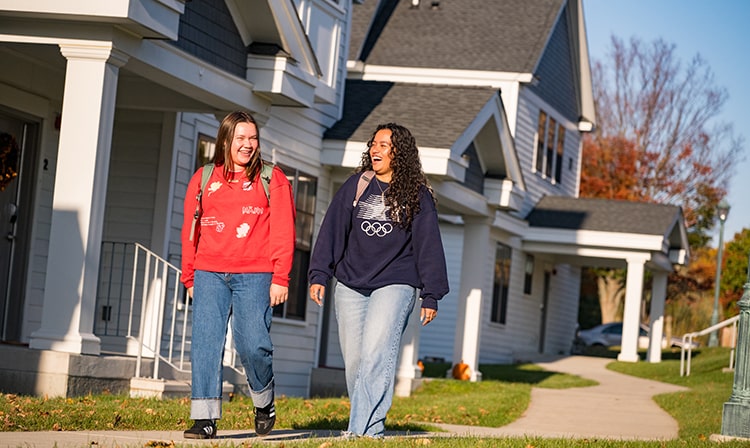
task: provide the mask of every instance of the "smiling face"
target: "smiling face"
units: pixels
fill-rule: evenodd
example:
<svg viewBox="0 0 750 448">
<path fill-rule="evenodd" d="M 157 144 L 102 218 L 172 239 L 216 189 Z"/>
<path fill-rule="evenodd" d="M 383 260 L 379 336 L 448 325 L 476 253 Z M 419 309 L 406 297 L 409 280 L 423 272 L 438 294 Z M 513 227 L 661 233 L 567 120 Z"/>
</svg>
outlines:
<svg viewBox="0 0 750 448">
<path fill-rule="evenodd" d="M 253 155 L 259 146 L 258 134 L 256 125 L 249 122 L 238 122 L 235 128 L 233 137 L 231 143 L 231 158 L 235 168 L 244 167 L 248 165 Z"/>
<path fill-rule="evenodd" d="M 393 147 L 391 141 L 392 132 L 388 129 L 382 129 L 377 132 L 373 138 L 369 151 L 373 169 L 380 180 L 386 182 L 390 182 L 392 176 L 393 170 L 390 163 L 393 159 Z"/>
</svg>

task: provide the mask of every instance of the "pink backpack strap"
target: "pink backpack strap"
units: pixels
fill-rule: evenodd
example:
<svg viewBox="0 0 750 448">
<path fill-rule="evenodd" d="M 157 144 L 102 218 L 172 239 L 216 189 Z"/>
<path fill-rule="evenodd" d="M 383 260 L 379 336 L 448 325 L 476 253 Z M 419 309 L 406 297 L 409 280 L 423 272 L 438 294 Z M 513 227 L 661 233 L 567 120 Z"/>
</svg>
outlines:
<svg viewBox="0 0 750 448">
<path fill-rule="evenodd" d="M 353 205 L 355 208 L 359 200 L 365 190 L 371 181 L 375 176 L 375 171 L 369 170 L 361 173 L 360 177 L 358 181 L 356 194 L 353 203 Z"/>
</svg>

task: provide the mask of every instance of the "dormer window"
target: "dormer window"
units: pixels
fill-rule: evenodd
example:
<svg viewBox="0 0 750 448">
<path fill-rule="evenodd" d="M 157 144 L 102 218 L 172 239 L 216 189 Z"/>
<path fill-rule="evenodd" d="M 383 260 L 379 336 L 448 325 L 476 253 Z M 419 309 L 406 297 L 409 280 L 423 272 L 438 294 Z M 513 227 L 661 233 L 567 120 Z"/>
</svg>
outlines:
<svg viewBox="0 0 750 448">
<path fill-rule="evenodd" d="M 539 115 L 538 128 L 536 137 L 535 160 L 534 166 L 536 173 L 553 183 L 557 184 L 561 183 L 565 133 L 565 128 L 554 119 L 542 110 L 540 110 Z"/>
</svg>

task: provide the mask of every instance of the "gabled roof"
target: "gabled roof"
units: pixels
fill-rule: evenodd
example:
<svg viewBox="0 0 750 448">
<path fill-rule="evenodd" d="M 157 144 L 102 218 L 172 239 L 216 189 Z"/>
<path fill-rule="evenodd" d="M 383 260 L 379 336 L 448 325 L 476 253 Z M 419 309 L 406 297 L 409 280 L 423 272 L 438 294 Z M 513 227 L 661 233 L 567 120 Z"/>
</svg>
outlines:
<svg viewBox="0 0 750 448">
<path fill-rule="evenodd" d="M 479 112 L 492 97 L 498 94 L 497 90 L 489 88 L 445 86 L 354 80 L 347 80 L 345 91 L 342 119 L 324 134 L 324 139 L 366 142 L 379 124 L 390 122 L 396 122 L 408 128 L 414 135 L 420 147 L 450 148 L 476 117 Z"/>
<path fill-rule="evenodd" d="M 670 271 L 673 264 L 687 264 L 689 247 L 682 211 L 680 207 L 672 205 L 616 200 L 547 196 L 542 198 L 526 217 L 529 227 L 523 239 L 523 250 L 553 254 L 562 262 L 592 266 L 625 267 L 627 261 L 633 257 L 648 260 L 651 266 Z"/>
<path fill-rule="evenodd" d="M 354 16 L 352 36 L 351 49 L 360 53 L 349 59 L 361 60 L 370 65 L 474 70 L 526 73 L 532 73 L 541 56 L 551 32 L 559 16 L 565 0 L 538 0 L 531 2 L 524 0 L 420 0 L 418 8 L 412 7 L 412 0 L 367 0 L 364 5 L 354 4 Z M 371 13 L 374 2 L 379 4 L 380 16 L 376 15 L 369 21 L 362 17 Z M 362 37 L 362 26 L 368 24 L 368 34 Z"/>
<path fill-rule="evenodd" d="M 681 216 L 681 208 L 671 205 L 603 199 L 554 196 L 544 196 L 526 217 L 530 227 L 544 227 L 561 229 L 582 230 L 657 235 L 667 235 Z"/>
</svg>

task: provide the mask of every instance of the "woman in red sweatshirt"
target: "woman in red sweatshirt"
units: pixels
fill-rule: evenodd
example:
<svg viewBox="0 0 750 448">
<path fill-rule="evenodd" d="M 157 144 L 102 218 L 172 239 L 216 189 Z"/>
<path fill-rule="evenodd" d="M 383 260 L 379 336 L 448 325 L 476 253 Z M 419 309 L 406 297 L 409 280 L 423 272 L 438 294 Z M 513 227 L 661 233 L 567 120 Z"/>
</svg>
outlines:
<svg viewBox="0 0 750 448">
<path fill-rule="evenodd" d="M 270 335 L 272 307 L 286 302 L 295 241 L 295 211 L 290 183 L 282 171 L 276 166 L 267 182 L 269 191 L 267 196 L 261 176 L 264 163 L 261 158 L 258 127 L 253 117 L 246 112 L 232 112 L 223 119 L 218 132 L 213 170 L 204 187 L 201 186 L 204 166 L 194 174 L 188 185 L 184 206 L 184 221 L 182 231 L 182 281 L 193 301 L 191 360 L 192 370 L 191 416 L 195 424 L 183 434 L 187 438 L 207 439 L 216 437 L 216 420 L 221 418 L 222 386 L 222 361 L 229 318 L 232 317 L 233 339 L 246 373 L 255 410 L 255 432 L 260 435 L 267 435 L 275 424 L 274 387 L 272 362 L 273 347 Z M 200 215 L 200 220 L 197 224 L 193 217 Z"/>
</svg>

